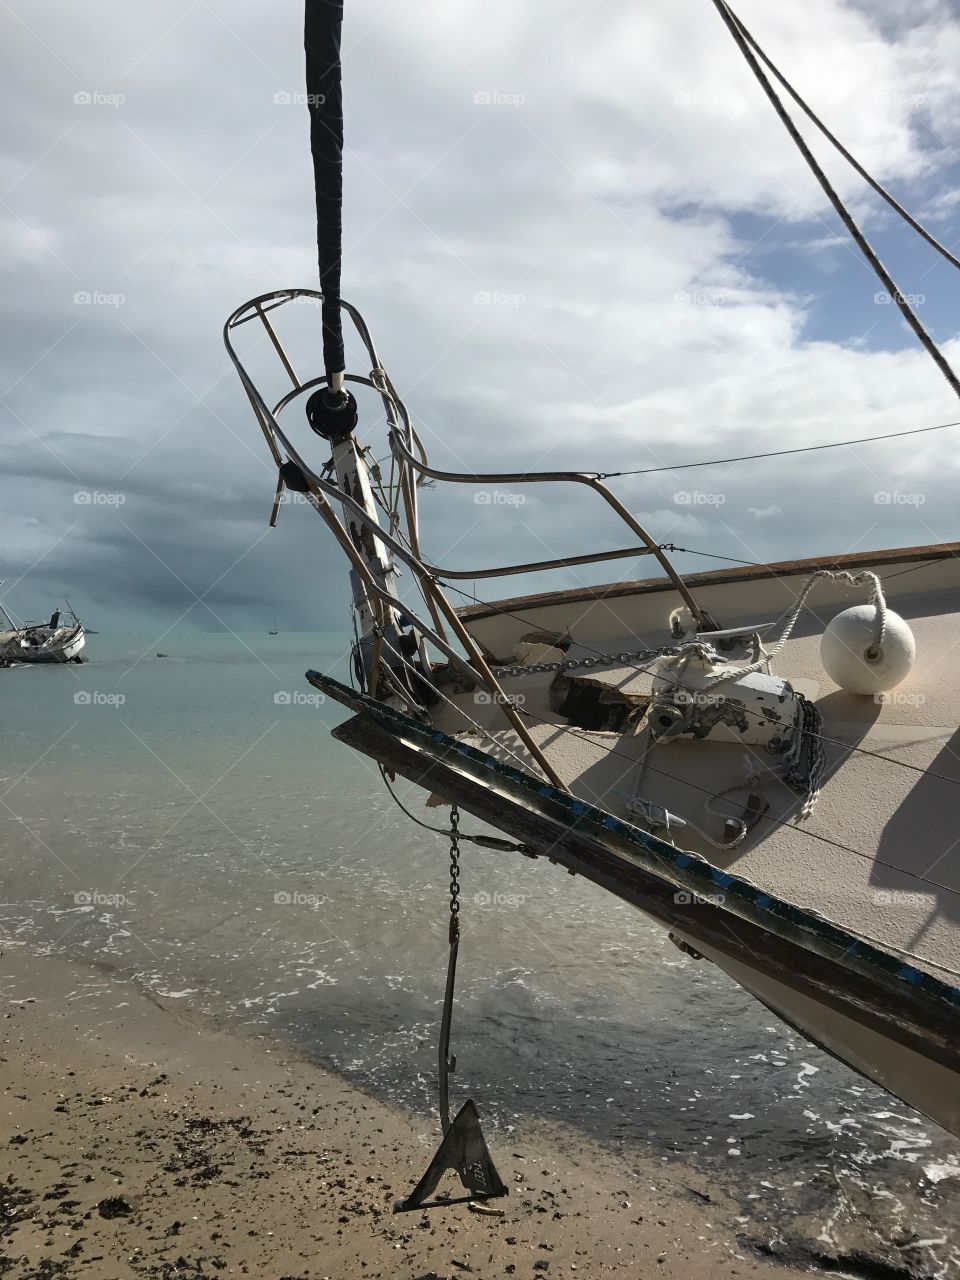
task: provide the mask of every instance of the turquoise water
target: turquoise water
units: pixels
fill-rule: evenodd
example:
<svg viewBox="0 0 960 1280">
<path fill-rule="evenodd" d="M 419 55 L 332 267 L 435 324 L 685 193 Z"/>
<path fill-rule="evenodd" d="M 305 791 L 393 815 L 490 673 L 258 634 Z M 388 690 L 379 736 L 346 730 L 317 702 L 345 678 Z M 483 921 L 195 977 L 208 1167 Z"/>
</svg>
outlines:
<svg viewBox="0 0 960 1280">
<path fill-rule="evenodd" d="M 348 682 L 345 635 L 182 635 L 157 643 L 133 636 L 91 636 L 86 665 L 0 671 L 0 926 L 6 939 L 106 964 L 188 1009 L 289 1042 L 317 1061 L 401 1104 L 426 1112 L 434 1106 L 436 1025 L 445 959 L 447 854 L 443 841 L 413 826 L 394 806 L 373 764 L 331 740 L 330 730 L 344 715 L 307 686 L 302 673 L 314 666 Z M 531 1115 L 562 1120 L 617 1148 L 691 1161 L 741 1199 L 747 1225 L 784 1222 L 801 1210 L 841 1231 L 845 1215 L 868 1214 L 881 1240 L 907 1228 L 920 1231 L 928 1274 L 941 1274 L 956 1257 L 960 1159 L 957 1142 L 788 1031 L 715 969 L 687 959 L 644 917 L 556 867 L 468 848 L 464 850 L 460 1000 L 453 1038 L 460 1065 L 455 1097 L 472 1092 L 497 1132 Z M 401 785 L 401 794 L 430 822 L 417 793 Z"/>
</svg>

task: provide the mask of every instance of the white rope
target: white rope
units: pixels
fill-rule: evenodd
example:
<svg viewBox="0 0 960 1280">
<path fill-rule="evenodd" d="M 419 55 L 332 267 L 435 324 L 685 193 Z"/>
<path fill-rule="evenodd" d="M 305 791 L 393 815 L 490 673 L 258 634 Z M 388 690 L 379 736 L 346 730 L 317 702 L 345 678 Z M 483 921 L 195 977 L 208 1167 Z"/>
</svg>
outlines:
<svg viewBox="0 0 960 1280">
<path fill-rule="evenodd" d="M 879 654 L 886 633 L 887 607 L 880 580 L 875 573 L 865 570 L 854 574 L 848 571 L 823 569 L 814 572 L 805 582 L 791 611 L 785 616 L 778 640 L 769 650 L 760 644 L 758 656 L 749 665 L 726 669 L 704 683 L 704 688 L 711 688 L 765 670 L 769 673 L 772 660 L 783 651 L 794 629 L 808 597 L 818 581 L 828 579 L 853 587 L 870 585 L 869 601 L 876 608 L 875 637 L 869 654 Z M 776 770 L 786 784 L 797 788 L 802 782 L 804 800 L 797 819 L 802 822 L 809 817 L 822 789 L 826 766 L 826 759 L 820 732 L 823 723 L 815 705 L 802 699 L 789 753 Z M 676 654 L 663 659 L 662 668 L 673 668 L 676 676 L 671 692 L 681 689 L 686 668 L 696 659 L 717 661 L 716 654 L 705 637 L 681 645 Z M 689 819 L 685 819 L 688 826 L 716 849 L 733 849 L 747 836 L 745 824 L 731 841 L 719 842 Z M 728 793 L 748 786 L 759 778 L 756 772 L 748 769 L 746 779 L 706 800 L 703 808 L 714 816 L 724 816 L 716 807 L 716 801 Z M 809 761 L 805 780 L 798 771 L 805 743 L 809 742 Z"/>
<path fill-rule="evenodd" d="M 875 637 L 870 654 L 876 654 L 882 645 L 886 630 L 887 606 L 879 577 L 871 571 L 866 570 L 853 574 L 845 570 L 832 570 L 822 569 L 814 572 L 807 580 L 801 590 L 795 606 L 787 616 L 779 639 L 770 650 L 763 648 L 761 657 L 748 666 L 727 670 L 709 682 L 709 687 L 732 679 L 736 679 L 760 671 L 782 652 L 790 637 L 809 595 L 818 580 L 829 579 L 854 587 L 869 583 L 871 588 L 869 601 L 876 608 Z M 696 647 L 691 645 L 691 651 Z"/>
<path fill-rule="evenodd" d="M 714 816 L 737 822 L 740 831 L 730 840 L 725 842 L 717 841 L 705 831 L 690 823 L 694 830 L 716 848 L 726 850 L 736 848 L 746 837 L 748 830 L 747 824 L 743 820 L 724 813 L 718 806 L 718 801 L 737 791 L 758 788 L 762 782 L 761 771 L 755 766 L 748 766 L 744 779 L 706 798 L 704 804 L 705 811 Z"/>
<path fill-rule="evenodd" d="M 722 851 L 729 851 L 740 845 L 746 837 L 748 830 L 746 824 L 735 818 L 730 820 L 737 822 L 739 829 L 737 834 L 729 841 L 718 841 L 705 830 L 688 818 L 684 818 L 684 822 L 692 831 L 713 847 Z M 723 816 L 725 821 L 727 816 L 721 814 L 717 816 Z"/>
</svg>

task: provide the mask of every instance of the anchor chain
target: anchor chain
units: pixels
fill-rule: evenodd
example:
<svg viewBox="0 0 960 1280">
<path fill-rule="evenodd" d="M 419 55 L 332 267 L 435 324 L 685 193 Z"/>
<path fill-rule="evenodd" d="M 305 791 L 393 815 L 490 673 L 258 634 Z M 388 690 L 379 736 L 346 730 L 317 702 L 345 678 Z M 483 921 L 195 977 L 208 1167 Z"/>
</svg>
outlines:
<svg viewBox="0 0 960 1280">
<path fill-rule="evenodd" d="M 403 1212 L 468 1201 L 480 1201 L 509 1194 L 508 1189 L 498 1174 L 480 1127 L 479 1113 L 473 1100 L 469 1098 L 451 1120 L 449 1099 L 449 1078 L 456 1070 L 456 1057 L 449 1052 L 459 944 L 460 886 L 460 839 L 470 839 L 459 832 L 459 807 L 453 803 L 450 814 L 449 952 L 438 1047 L 439 1109 L 443 1140 L 424 1176 L 406 1199 L 395 1204 L 394 1212 Z M 459 1200 L 429 1200 L 444 1173 L 451 1169 L 456 1172 L 467 1194 Z"/>
<path fill-rule="evenodd" d="M 677 647 L 672 646 L 654 650 L 646 648 L 641 650 L 607 654 L 601 653 L 588 657 L 531 664 L 494 665 L 489 669 L 497 678 L 526 676 L 536 674 L 562 672 L 599 667 L 619 665 L 630 666 L 675 653 Z"/>
<path fill-rule="evenodd" d="M 459 808 L 454 803 L 451 807 L 450 820 L 450 906 L 449 938 L 450 944 L 459 939 L 460 885 Z"/>
</svg>

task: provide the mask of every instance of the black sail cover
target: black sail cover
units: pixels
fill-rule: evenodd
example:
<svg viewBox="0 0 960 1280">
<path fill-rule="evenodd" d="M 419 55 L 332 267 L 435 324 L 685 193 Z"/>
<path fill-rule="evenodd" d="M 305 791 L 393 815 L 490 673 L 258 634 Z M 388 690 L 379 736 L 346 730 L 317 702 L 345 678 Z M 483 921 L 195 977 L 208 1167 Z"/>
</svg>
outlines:
<svg viewBox="0 0 960 1280">
<path fill-rule="evenodd" d="M 344 371 L 345 364 L 340 302 L 342 235 L 342 172 L 343 118 L 340 49 L 343 12 L 343 0 L 306 0 L 305 13 L 306 86 L 311 125 L 311 148 L 313 160 L 316 198 L 319 277 L 324 300 L 322 310 L 324 367 L 328 375 Z"/>
</svg>

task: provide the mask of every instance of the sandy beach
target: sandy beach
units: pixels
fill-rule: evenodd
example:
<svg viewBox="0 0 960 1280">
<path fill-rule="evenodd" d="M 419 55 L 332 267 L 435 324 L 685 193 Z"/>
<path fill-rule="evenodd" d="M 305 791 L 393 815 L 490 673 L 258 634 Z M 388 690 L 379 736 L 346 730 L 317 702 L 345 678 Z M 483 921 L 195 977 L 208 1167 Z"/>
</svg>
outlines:
<svg viewBox="0 0 960 1280">
<path fill-rule="evenodd" d="M 510 1193 L 498 1214 L 473 1213 L 465 1205 L 396 1216 L 390 1211 L 425 1169 L 438 1134 L 434 1124 L 391 1108 L 261 1040 L 240 1039 L 181 1016 L 174 1000 L 159 1000 L 104 972 L 16 949 L 3 954 L 3 1102 L 0 1120 L 0 1275 L 12 1278 L 93 1276 L 106 1278 L 258 1276 L 266 1279 L 370 1276 L 428 1280 L 465 1275 L 529 1277 L 613 1274 L 673 1277 L 786 1276 L 800 1272 L 741 1244 L 736 1210 L 691 1170 L 633 1160 L 587 1146 L 577 1134 L 538 1127 L 490 1136 L 494 1155 Z M 452 1174 L 444 1187 L 457 1193 Z"/>
<path fill-rule="evenodd" d="M 0 932 L 0 1276 L 285 1277 L 523 1275 L 781 1276 L 814 1269 L 870 1280 L 944 1280 L 959 1273 L 960 1167 L 954 1139 L 816 1050 L 708 967 L 682 954 L 641 914 L 544 865 L 471 851 L 463 858 L 464 932 L 452 1046 L 462 1069 L 451 1085 L 454 1107 L 473 1092 L 508 1197 L 491 1217 L 460 1206 L 395 1217 L 391 1207 L 415 1186 L 437 1146 L 436 1040 L 446 958 L 447 851 L 410 824 L 304 706 L 268 737 L 270 766 L 254 751 L 235 767 L 239 743 L 261 738 L 275 721 L 274 684 L 293 690 L 308 662 L 334 661 L 342 637 L 277 639 L 276 678 L 231 638 L 199 637 L 177 667 L 175 697 L 163 663 L 129 669 L 143 645 L 122 636 L 98 659 L 98 687 L 125 691 L 124 723 L 96 706 L 52 752 L 73 687 L 49 671 L 32 683 L 4 682 L 7 718 L 23 728 L 5 737 Z M 197 803 L 171 772 L 218 785 L 215 810 Z M 363 811 L 371 824 L 359 848 L 354 814 Z M 226 841 L 220 813 L 244 842 Z M 41 761 L 25 778 L 19 760 Z"/>
</svg>

